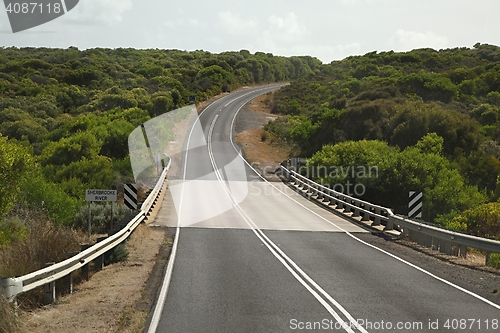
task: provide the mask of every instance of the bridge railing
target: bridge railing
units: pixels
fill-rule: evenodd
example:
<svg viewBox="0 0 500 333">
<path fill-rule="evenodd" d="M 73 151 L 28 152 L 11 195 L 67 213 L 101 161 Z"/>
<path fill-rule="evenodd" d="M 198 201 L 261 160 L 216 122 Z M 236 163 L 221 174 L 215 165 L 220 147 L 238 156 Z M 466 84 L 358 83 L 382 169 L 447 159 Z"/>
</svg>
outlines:
<svg viewBox="0 0 500 333">
<path fill-rule="evenodd" d="M 451 230 L 435 226 L 428 223 L 416 221 L 394 214 L 391 209 L 370 203 L 336 191 L 313 181 L 296 172 L 295 170 L 288 168 L 282 163 L 280 167 L 283 175 L 300 193 L 327 206 L 334 208 L 344 214 L 361 222 L 367 222 L 373 226 L 384 226 L 383 231 L 387 232 L 393 230 L 399 231 L 402 234 L 408 236 L 410 240 L 446 254 L 465 257 L 468 248 L 474 248 L 486 252 L 486 264 L 491 253 L 500 253 L 500 242 L 498 241 L 474 236 Z"/>
</svg>

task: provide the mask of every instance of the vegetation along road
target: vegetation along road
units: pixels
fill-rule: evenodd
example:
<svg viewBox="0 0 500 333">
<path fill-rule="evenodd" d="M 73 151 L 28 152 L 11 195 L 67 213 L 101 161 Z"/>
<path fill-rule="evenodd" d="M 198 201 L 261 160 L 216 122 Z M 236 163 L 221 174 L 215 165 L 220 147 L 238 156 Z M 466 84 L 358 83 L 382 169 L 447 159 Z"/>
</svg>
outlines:
<svg viewBox="0 0 500 333">
<path fill-rule="evenodd" d="M 423 221 L 479 236 L 500 240 L 500 147 L 500 47 L 478 43 L 471 48 L 421 49 L 405 52 L 374 52 L 324 64 L 312 57 L 283 57 L 245 51 L 216 54 L 170 50 L 2 48 L 0 52 L 0 277 L 13 277 L 37 270 L 48 262 L 62 260 L 69 253 L 109 230 L 109 206 L 92 206 L 96 219 L 91 240 L 86 235 L 85 188 L 121 189 L 123 183 L 133 182 L 127 144 L 128 133 L 141 124 L 171 110 L 223 94 L 200 114 L 197 121 L 173 129 L 189 134 L 184 141 L 168 143 L 186 145 L 182 154 L 176 155 L 169 183 L 168 217 L 154 222 L 167 228 L 175 243 L 162 298 L 152 305 L 149 328 L 160 332 L 215 331 L 286 331 L 304 329 L 312 325 L 341 325 L 340 331 L 453 331 L 465 323 L 469 332 L 496 331 L 500 304 L 498 271 L 480 264 L 486 254 L 472 251 L 468 260 L 451 259 L 420 248 L 403 239 L 386 241 L 305 200 L 280 182 L 266 182 L 241 158 L 234 128 L 242 125 L 234 118 L 245 111 L 244 105 L 258 96 L 273 115 L 261 129 L 245 133 L 238 141 L 247 151 L 256 145 L 308 159 L 308 168 L 302 171 L 318 182 L 336 188 L 357 185 L 359 198 L 391 208 L 398 214 L 407 214 L 408 191 L 423 191 Z M 0 328 L 7 332 L 42 324 L 14 316 L 10 307 L 1 305 Z M 19 297 L 20 311 L 31 311 L 41 303 L 43 289 Z M 108 326 L 122 332 L 128 321 L 115 314 Z M 489 266 L 500 267 L 500 255 L 489 255 Z M 144 235 L 161 245 L 163 232 Z M 125 215 L 125 209 L 115 209 L 116 220 Z M 141 260 L 131 251 L 131 264 Z M 351 322 L 364 324 L 354 329 Z M 269 160 L 262 160 L 260 172 Z"/>
</svg>

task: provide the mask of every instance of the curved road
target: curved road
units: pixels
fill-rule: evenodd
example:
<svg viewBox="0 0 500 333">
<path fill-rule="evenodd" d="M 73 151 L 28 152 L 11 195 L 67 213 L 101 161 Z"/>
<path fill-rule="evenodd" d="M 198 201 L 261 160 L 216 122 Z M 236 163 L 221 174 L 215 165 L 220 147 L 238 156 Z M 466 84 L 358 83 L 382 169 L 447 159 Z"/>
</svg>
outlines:
<svg viewBox="0 0 500 333">
<path fill-rule="evenodd" d="M 162 213 L 156 223 L 178 228 L 164 285 L 150 325 L 149 332 L 277 332 L 301 331 L 362 332 L 497 332 L 499 327 L 500 306 L 454 285 L 363 241 L 367 231 L 311 203 L 279 183 L 269 183 L 261 179 L 239 154 L 233 141 L 234 119 L 238 111 L 248 102 L 259 95 L 280 88 L 274 85 L 235 92 L 215 102 L 202 112 L 187 136 L 180 166 L 182 177 L 170 181 L 172 202 L 165 201 Z"/>
</svg>

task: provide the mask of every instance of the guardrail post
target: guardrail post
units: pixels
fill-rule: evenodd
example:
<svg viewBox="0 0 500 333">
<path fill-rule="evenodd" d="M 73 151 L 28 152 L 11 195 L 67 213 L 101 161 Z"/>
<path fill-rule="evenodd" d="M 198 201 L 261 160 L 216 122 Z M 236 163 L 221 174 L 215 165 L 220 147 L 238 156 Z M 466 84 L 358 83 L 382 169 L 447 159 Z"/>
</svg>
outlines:
<svg viewBox="0 0 500 333">
<path fill-rule="evenodd" d="M 293 184 L 294 186 L 299 187 L 300 185 L 300 183 L 297 177 L 293 176 L 290 178 L 293 180 Z"/>
<path fill-rule="evenodd" d="M 370 215 L 369 213 L 364 211 L 362 214 L 361 222 L 362 221 L 369 221 L 370 219 Z M 363 209 L 365 210 L 369 210 L 369 206 L 368 209 L 365 204 L 362 204 Z"/>
<path fill-rule="evenodd" d="M 416 242 L 416 238 L 417 232 L 416 230 L 409 230 L 408 235 L 408 239 L 413 242 Z"/>
<path fill-rule="evenodd" d="M 444 253 L 446 253 L 447 243 L 447 242 L 441 239 L 440 238 L 439 251 L 439 252 Z"/>
<path fill-rule="evenodd" d="M 324 195 L 322 189 L 321 191 L 318 184 L 317 188 L 318 192 L 317 193 L 317 198 L 318 202 L 319 200 L 323 200 L 324 199 Z"/>
<path fill-rule="evenodd" d="M 86 263 L 81 267 L 81 271 L 82 279 L 88 281 L 89 279 L 89 265 L 90 264 Z M 91 245 L 89 244 L 81 244 L 81 250 L 82 252 L 88 249 Z"/>
<path fill-rule="evenodd" d="M 45 288 L 44 303 L 46 304 L 50 304 L 54 302 L 56 298 L 56 294 L 55 281 L 53 281 L 46 284 L 45 283 Z M 45 267 L 49 267 L 55 264 L 55 262 L 45 263 Z"/>
<path fill-rule="evenodd" d="M 325 194 L 329 195 L 327 197 L 328 202 L 328 206 L 333 205 L 335 201 L 334 202 L 333 195 L 333 194 L 331 190 L 327 190 L 329 191 Z"/>
<path fill-rule="evenodd" d="M 486 252 L 485 262 L 485 266 L 486 264 L 487 266 L 490 259 L 491 254 L 490 252 Z"/>
<path fill-rule="evenodd" d="M 375 217 L 374 215 L 374 220 L 372 224 L 372 226 L 379 226 L 381 224 L 381 220 L 379 216 L 380 214 L 380 208 L 376 207 L 374 209 Z"/>
<path fill-rule="evenodd" d="M 93 260 L 94 264 L 94 267 L 96 271 L 102 270 L 104 266 L 104 254 L 97 257 Z M 106 239 L 108 237 L 99 237 L 98 236 L 96 244 Z"/>
<path fill-rule="evenodd" d="M 417 235 L 417 237 L 416 241 L 419 245 L 423 245 L 425 240 L 425 235 L 423 233 L 419 232 Z"/>
<path fill-rule="evenodd" d="M 344 209 L 344 204 L 340 196 L 341 195 L 337 195 L 335 196 L 336 200 L 336 207 L 334 208 L 339 209 Z"/>
<path fill-rule="evenodd" d="M 71 271 L 70 273 L 61 279 L 61 292 L 67 294 L 72 294 L 73 290 L 73 274 Z M 68 259 L 78 254 L 80 252 L 71 252 L 73 253 L 69 253 L 66 255 L 66 259 Z"/>
<path fill-rule="evenodd" d="M 348 213 L 351 212 L 351 208 L 350 203 L 351 205 L 351 200 L 344 197 L 343 200 L 347 203 L 344 208 L 344 213 Z"/>
<path fill-rule="evenodd" d="M 392 230 L 394 229 L 394 225 L 393 220 L 391 217 L 388 217 L 388 220 L 386 225 L 384 229 L 384 231 Z"/>
<path fill-rule="evenodd" d="M 428 248 L 432 248 L 433 238 L 432 236 L 425 235 L 424 238 L 424 243 L 423 245 Z"/>
<path fill-rule="evenodd" d="M 459 248 L 459 254 L 462 258 L 466 258 L 467 250 L 467 246 L 465 245 L 460 245 Z"/>
<path fill-rule="evenodd" d="M 440 239 L 435 237 L 433 237 L 433 242 L 431 248 L 433 250 L 437 251 L 440 245 Z"/>
<path fill-rule="evenodd" d="M 359 217 L 360 215 L 359 204 L 361 203 L 357 202 L 354 202 L 355 207 L 353 211 L 353 215 L 352 213 L 351 217 Z"/>
</svg>

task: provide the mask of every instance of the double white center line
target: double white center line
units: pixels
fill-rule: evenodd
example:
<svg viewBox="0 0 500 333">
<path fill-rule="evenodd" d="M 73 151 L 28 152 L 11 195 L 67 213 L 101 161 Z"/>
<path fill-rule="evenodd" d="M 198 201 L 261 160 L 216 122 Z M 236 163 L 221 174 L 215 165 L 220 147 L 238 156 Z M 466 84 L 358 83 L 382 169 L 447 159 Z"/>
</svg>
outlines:
<svg viewBox="0 0 500 333">
<path fill-rule="evenodd" d="M 216 114 L 211 124 L 208 135 L 207 142 L 208 151 L 212 166 L 219 182 L 228 197 L 231 201 L 233 206 L 254 233 L 269 250 L 283 265 L 321 304 L 335 319 L 346 332 L 354 333 L 353 327 L 363 333 L 369 333 L 350 315 L 351 314 L 309 276 L 270 239 L 257 226 L 240 206 L 233 196 L 216 163 L 212 148 L 212 136 L 215 125 L 219 115 Z M 346 318 L 344 318 L 332 307 L 335 307 Z"/>
</svg>

